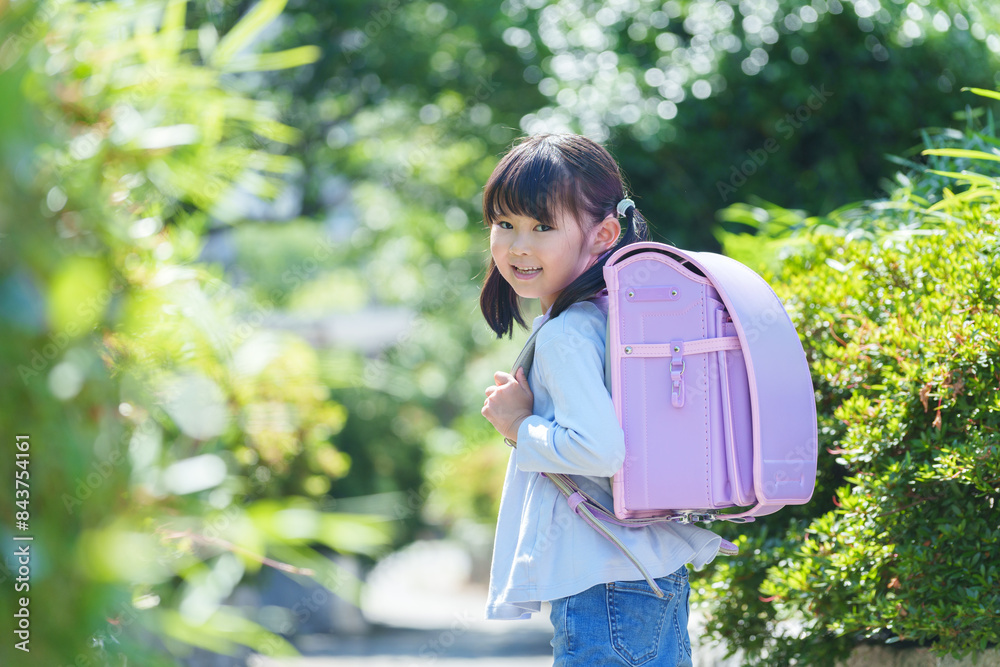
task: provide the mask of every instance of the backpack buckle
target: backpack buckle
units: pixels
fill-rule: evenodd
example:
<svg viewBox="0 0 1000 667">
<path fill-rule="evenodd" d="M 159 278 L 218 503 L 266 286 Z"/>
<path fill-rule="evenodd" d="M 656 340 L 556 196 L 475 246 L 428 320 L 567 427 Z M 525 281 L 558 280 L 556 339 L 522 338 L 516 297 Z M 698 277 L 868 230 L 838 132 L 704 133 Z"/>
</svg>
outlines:
<svg viewBox="0 0 1000 667">
<path fill-rule="evenodd" d="M 671 356 L 670 368 L 672 385 L 671 401 L 672 405 L 677 408 L 683 407 L 685 394 L 684 390 L 683 375 L 685 368 L 685 363 L 683 358 L 684 350 L 684 342 L 680 340 L 676 340 L 670 342 Z"/>
</svg>

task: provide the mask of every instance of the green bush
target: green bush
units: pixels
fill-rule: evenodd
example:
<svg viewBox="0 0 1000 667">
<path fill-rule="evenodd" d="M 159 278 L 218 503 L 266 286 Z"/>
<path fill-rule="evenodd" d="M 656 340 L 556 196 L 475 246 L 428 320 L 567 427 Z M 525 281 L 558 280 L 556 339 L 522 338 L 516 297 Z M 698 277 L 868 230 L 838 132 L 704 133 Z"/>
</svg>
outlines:
<svg viewBox="0 0 1000 667">
<path fill-rule="evenodd" d="M 768 275 L 785 301 L 803 341 L 812 370 L 819 411 L 821 471 L 813 503 L 762 523 L 762 529 L 736 529 L 744 555 L 717 563 L 701 593 L 715 604 L 709 630 L 733 649 L 744 649 L 747 664 L 832 664 L 861 641 L 929 645 L 939 652 L 968 653 L 1000 642 L 1000 533 L 997 502 L 1000 497 L 1000 281 L 997 179 L 989 170 L 999 160 L 990 116 L 984 131 L 946 132 L 927 139 L 934 168 L 900 177 L 901 186 L 890 199 L 815 220 L 759 207 L 756 212 L 771 230 L 801 227 Z M 754 208 L 744 206 L 727 214 L 745 221 Z M 930 178 L 942 183 L 936 193 L 921 185 Z M 774 249 L 782 240 L 761 240 Z"/>
</svg>

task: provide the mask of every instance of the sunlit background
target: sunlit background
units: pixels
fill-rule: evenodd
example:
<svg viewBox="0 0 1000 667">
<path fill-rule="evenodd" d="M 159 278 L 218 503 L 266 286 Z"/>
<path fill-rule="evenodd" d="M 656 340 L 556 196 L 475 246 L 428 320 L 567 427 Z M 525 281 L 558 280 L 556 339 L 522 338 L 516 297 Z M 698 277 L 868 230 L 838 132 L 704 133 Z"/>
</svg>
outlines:
<svg viewBox="0 0 1000 667">
<path fill-rule="evenodd" d="M 747 664 L 819 664 L 863 641 L 916 641 L 980 651 L 998 643 L 998 566 L 995 504 L 1000 479 L 996 235 L 998 143 L 993 124 L 1000 59 L 1000 7 L 989 0 L 749 0 L 424 2 L 157 0 L 102 2 L 0 0 L 0 423 L 2 435 L 2 664 L 193 665 L 195 655 L 291 655 L 304 621 L 290 603 L 267 597 L 282 580 L 329 593 L 345 615 L 360 603 L 373 565 L 416 541 L 447 540 L 466 548 L 468 577 L 483 583 L 508 450 L 480 414 L 483 388 L 513 360 L 524 335 L 497 342 L 477 311 L 487 240 L 480 211 L 482 187 L 500 156 L 524 133 L 579 132 L 603 143 L 617 158 L 655 238 L 694 250 L 727 251 L 765 274 L 786 301 L 810 354 L 821 417 L 821 474 L 814 503 L 738 531 L 744 555 L 699 574 L 693 585 L 711 620 L 705 636 L 744 652 Z M 33 535 L 30 569 L 31 655 L 16 649 L 17 576 L 16 535 Z M 30 494 L 15 495 L 16 471 L 29 470 Z M 929 551 L 943 540 L 953 549 L 942 564 Z"/>
</svg>

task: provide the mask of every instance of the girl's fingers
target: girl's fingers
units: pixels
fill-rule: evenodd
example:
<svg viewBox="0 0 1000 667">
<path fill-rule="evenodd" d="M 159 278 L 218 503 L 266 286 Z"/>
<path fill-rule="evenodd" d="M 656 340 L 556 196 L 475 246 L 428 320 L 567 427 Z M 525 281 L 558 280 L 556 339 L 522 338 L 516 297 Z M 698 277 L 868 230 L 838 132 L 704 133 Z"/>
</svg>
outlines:
<svg viewBox="0 0 1000 667">
<path fill-rule="evenodd" d="M 532 394 L 524 368 L 520 367 L 517 372 L 517 376 L 519 385 L 528 395 L 532 395 Z"/>
<path fill-rule="evenodd" d="M 520 367 L 516 370 L 514 375 L 503 371 L 497 371 L 494 376 L 496 385 L 499 386 L 512 382 L 525 383 L 526 385 L 527 379 L 526 374 L 523 367 Z"/>
</svg>

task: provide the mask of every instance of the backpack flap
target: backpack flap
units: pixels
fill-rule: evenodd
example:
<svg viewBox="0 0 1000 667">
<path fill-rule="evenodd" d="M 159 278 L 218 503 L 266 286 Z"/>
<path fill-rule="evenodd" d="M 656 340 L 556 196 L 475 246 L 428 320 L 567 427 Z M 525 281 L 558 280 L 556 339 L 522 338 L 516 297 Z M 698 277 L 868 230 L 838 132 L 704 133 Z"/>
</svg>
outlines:
<svg viewBox="0 0 1000 667">
<path fill-rule="evenodd" d="M 743 349 L 751 396 L 751 421 L 753 434 L 754 484 L 757 501 L 763 506 L 803 504 L 810 500 L 815 484 L 818 440 L 815 398 L 808 362 L 797 333 L 777 295 L 760 276 L 740 262 L 719 254 L 699 252 L 685 254 L 690 262 L 711 279 L 731 316 Z M 768 514 L 761 507 L 753 515 Z"/>
</svg>

